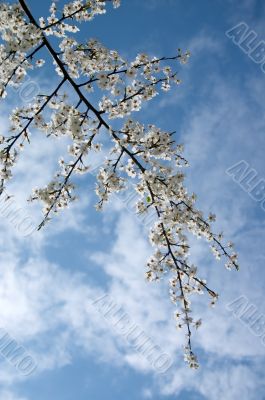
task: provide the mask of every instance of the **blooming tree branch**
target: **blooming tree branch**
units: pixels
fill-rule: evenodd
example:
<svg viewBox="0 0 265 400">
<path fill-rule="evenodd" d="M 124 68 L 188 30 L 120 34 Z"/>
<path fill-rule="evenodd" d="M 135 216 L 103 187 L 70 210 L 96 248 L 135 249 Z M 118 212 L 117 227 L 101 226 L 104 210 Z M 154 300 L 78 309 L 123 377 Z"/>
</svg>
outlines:
<svg viewBox="0 0 265 400">
<path fill-rule="evenodd" d="M 192 350 L 191 339 L 192 329 L 200 326 L 202 320 L 194 321 L 191 315 L 191 295 L 207 291 L 213 306 L 218 296 L 197 273 L 197 268 L 189 263 L 190 246 L 187 233 L 204 238 L 209 242 L 217 259 L 225 257 L 227 269 L 238 268 L 237 256 L 232 249 L 232 243 L 223 244 L 222 235 L 212 232 L 211 223 L 216 219 L 212 213 L 206 219 L 195 206 L 196 196 L 188 193 L 184 185 L 183 167 L 188 167 L 188 162 L 183 156 L 183 145 L 176 144 L 173 132 L 166 132 L 152 124 L 145 126 L 131 117 L 133 113 L 140 110 L 144 103 L 169 90 L 173 84 L 181 84 L 174 66 L 178 63 L 186 64 L 190 53 L 178 50 L 174 56 L 151 58 L 145 54 L 140 54 L 130 63 L 113 50 L 109 50 L 93 38 L 82 44 L 69 35 L 78 31 L 77 23 L 89 21 L 99 14 L 104 14 L 109 3 L 118 8 L 119 0 L 104 0 L 74 1 L 65 5 L 62 12 L 58 12 L 55 3 L 50 6 L 50 17 L 37 20 L 24 0 L 14 4 L 4 3 L 0 4 L 0 32 L 2 41 L 0 45 L 0 96 L 3 100 L 8 94 L 8 87 L 21 85 L 28 71 L 45 65 L 45 60 L 37 58 L 39 51 L 46 49 L 59 78 L 58 83 L 49 95 L 37 95 L 32 104 L 14 109 L 11 115 L 11 135 L 0 137 L 1 191 L 12 175 L 12 168 L 19 158 L 20 151 L 24 148 L 26 142 L 30 143 L 30 135 L 33 129 L 41 130 L 48 136 L 68 136 L 71 140 L 69 155 L 61 157 L 59 161 L 60 169 L 54 178 L 46 187 L 35 189 L 30 199 L 44 202 L 44 216 L 39 230 L 51 219 L 52 215 L 76 199 L 74 192 L 75 186 L 72 180 L 75 174 L 87 173 L 90 167 L 86 164 L 90 151 L 100 151 L 103 147 L 99 140 L 99 134 L 102 130 L 107 136 L 112 147 L 104 164 L 100 169 L 97 178 L 96 194 L 100 197 L 96 208 L 100 210 L 112 194 L 126 189 L 126 183 L 131 179 L 139 196 L 136 206 L 137 213 L 147 213 L 151 209 L 155 210 L 157 220 L 150 233 L 150 240 L 155 249 L 147 264 L 146 278 L 151 281 L 162 279 L 165 274 L 169 274 L 170 296 L 174 304 L 179 304 L 176 313 L 177 327 L 186 329 L 185 359 L 193 369 L 198 367 L 197 358 Z M 74 105 L 70 96 L 63 91 L 66 85 L 79 101 Z M 111 124 L 111 120 L 125 119 L 121 126 L 116 121 L 114 129 Z M 99 100 L 90 101 L 92 91 Z M 58 41 L 52 40 L 48 37 L 54 37 Z"/>
</svg>

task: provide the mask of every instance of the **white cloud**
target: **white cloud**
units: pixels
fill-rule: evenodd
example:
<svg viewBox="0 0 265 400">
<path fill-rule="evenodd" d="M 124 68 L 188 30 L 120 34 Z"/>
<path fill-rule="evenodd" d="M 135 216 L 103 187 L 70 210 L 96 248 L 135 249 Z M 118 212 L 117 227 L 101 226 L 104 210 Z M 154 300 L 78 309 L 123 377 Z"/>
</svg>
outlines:
<svg viewBox="0 0 265 400">
<path fill-rule="evenodd" d="M 244 400 L 250 400 L 261 399 L 264 392 L 264 373 L 262 368 L 262 364 L 258 362 L 249 364 L 245 363 L 240 364 L 236 363 L 232 364 L 227 360 L 220 365 L 217 359 L 212 358 L 211 362 L 201 371 L 199 373 L 182 368 L 177 371 L 173 379 L 167 385 L 165 382 L 161 383 L 161 389 L 163 394 L 167 395 L 180 393 L 184 389 L 194 390 L 204 396 L 205 399 L 216 400 L 222 399 L 233 400 L 237 398 L 240 398 Z"/>
<path fill-rule="evenodd" d="M 24 397 L 17 396 L 16 394 L 15 394 L 9 391 L 3 390 L 5 391 L 0 391 L 0 400 L 28 400 Z"/>
</svg>

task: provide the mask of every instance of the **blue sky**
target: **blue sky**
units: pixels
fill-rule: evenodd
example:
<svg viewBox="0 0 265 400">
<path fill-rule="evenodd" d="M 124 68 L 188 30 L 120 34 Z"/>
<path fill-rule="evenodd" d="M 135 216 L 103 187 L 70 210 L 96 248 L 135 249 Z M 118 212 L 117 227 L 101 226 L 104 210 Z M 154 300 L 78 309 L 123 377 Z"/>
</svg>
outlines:
<svg viewBox="0 0 265 400">
<path fill-rule="evenodd" d="M 25 378 L 4 358 L 0 358 L 0 400 L 100 399 L 231 400 L 265 400 L 264 377 L 265 348 L 260 337 L 227 309 L 227 305 L 242 295 L 255 306 L 258 314 L 265 315 L 264 281 L 264 226 L 265 210 L 225 171 L 242 160 L 255 170 L 257 179 L 265 179 L 264 156 L 265 134 L 264 92 L 265 76 L 258 65 L 224 33 L 242 21 L 257 33 L 257 43 L 265 39 L 265 3 L 257 0 L 192 0 L 185 2 L 178 0 L 123 0 L 120 9 L 109 9 L 108 13 L 83 26 L 83 37 L 96 37 L 107 46 L 132 59 L 141 51 L 154 55 L 173 55 L 178 47 L 192 51 L 189 63 L 178 70 L 183 84 L 148 104 L 135 118 L 147 123 L 153 123 L 164 129 L 176 130 L 176 139 L 185 144 L 185 156 L 190 162 L 187 178 L 188 188 L 198 194 L 198 204 L 203 211 L 217 213 L 216 230 L 224 230 L 226 237 L 236 243 L 240 256 L 241 269 L 239 273 L 228 271 L 210 255 L 206 243 L 194 240 L 192 258 L 211 285 L 221 296 L 215 309 L 209 308 L 207 296 L 199 296 L 194 311 L 203 318 L 203 325 L 194 337 L 194 346 L 200 357 L 201 365 L 198 371 L 190 371 L 182 361 L 182 336 L 175 329 L 166 285 L 147 284 L 144 279 L 145 262 L 152 251 L 147 239 L 146 228 L 121 198 L 115 197 L 100 215 L 92 208 L 96 200 L 93 176 L 79 178 L 79 202 L 53 221 L 46 229 L 27 238 L 21 237 L 8 220 L 0 214 L 0 283 L 0 325 L 33 356 L 38 365 L 36 372 Z M 40 221 L 40 209 L 37 205 L 29 206 L 26 201 L 32 187 L 46 183 L 56 170 L 56 161 L 67 145 L 62 141 L 50 142 L 39 132 L 23 155 L 8 189 L 19 206 L 24 208 L 34 223 Z M 173 364 L 166 374 L 157 374 L 141 354 L 137 353 L 109 324 L 91 303 L 106 292 L 173 360 Z M 7 114 L 18 98 L 12 95 L 7 103 L 0 103 L 1 129 L 8 130 Z M 31 77 L 42 87 L 49 87 L 56 78 L 49 67 L 45 72 Z M 27 0 L 37 17 L 45 13 L 50 2 Z"/>
</svg>

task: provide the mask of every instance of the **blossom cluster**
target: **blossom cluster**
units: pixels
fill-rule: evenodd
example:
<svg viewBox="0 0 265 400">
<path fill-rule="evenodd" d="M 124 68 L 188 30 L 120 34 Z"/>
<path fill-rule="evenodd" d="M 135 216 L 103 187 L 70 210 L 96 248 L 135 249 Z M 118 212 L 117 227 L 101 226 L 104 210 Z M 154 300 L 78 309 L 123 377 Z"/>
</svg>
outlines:
<svg viewBox="0 0 265 400">
<path fill-rule="evenodd" d="M 67 35 L 67 32 L 76 32 L 80 30 L 73 22 L 91 21 L 95 16 L 106 13 L 106 6 L 108 2 L 112 3 L 114 8 L 118 8 L 120 4 L 120 0 L 76 0 L 71 2 L 64 5 L 62 13 L 57 9 L 57 5 L 54 1 L 50 8 L 50 16 L 46 19 L 43 17 L 39 18 L 39 25 L 46 35 L 53 35 L 59 37 L 63 37 Z M 66 21 L 70 20 L 70 24 Z"/>
<path fill-rule="evenodd" d="M 74 22 L 91 20 L 94 16 L 106 12 L 106 0 L 73 1 L 65 6 L 60 16 L 53 2 L 48 19 L 41 18 L 37 22 L 24 1 L 20 0 L 18 5 L 0 4 L 0 33 L 3 42 L 0 46 L 0 94 L 4 98 L 8 86 L 20 84 L 29 69 L 44 65 L 44 60 L 36 58 L 40 50 L 46 49 L 51 57 L 59 80 L 51 93 L 38 95 L 30 105 L 15 108 L 10 116 L 10 134 L 0 137 L 0 166 L 1 191 L 12 176 L 12 170 L 26 144 L 30 145 L 32 132 L 38 130 L 48 136 L 58 137 L 67 136 L 69 143 L 68 152 L 60 157 L 58 170 L 52 179 L 44 188 L 34 188 L 30 200 L 40 200 L 44 205 L 44 218 L 39 228 L 43 227 L 52 216 L 76 199 L 74 178 L 75 174 L 85 174 L 90 170 L 89 157 L 92 151 L 100 151 L 103 147 L 98 134 L 104 132 L 108 141 L 109 153 L 97 176 L 96 191 L 99 198 L 96 208 L 100 211 L 112 194 L 126 189 L 128 181 L 132 181 L 139 198 L 135 206 L 138 213 L 144 214 L 153 209 L 158 219 L 151 230 L 149 239 L 155 250 L 147 263 L 146 278 L 150 281 L 158 281 L 168 275 L 170 299 L 178 308 L 175 314 L 177 329 L 186 329 L 185 359 L 193 369 L 199 366 L 191 345 L 191 331 L 201 326 L 201 319 L 195 321 L 191 313 L 191 295 L 208 293 L 212 306 L 219 297 L 198 274 L 198 268 L 189 262 L 190 247 L 189 234 L 207 240 L 216 259 L 225 258 L 227 269 L 238 268 L 237 256 L 231 242 L 223 243 L 223 234 L 213 232 L 212 225 L 216 215 L 210 214 L 206 219 L 196 207 L 196 194 L 189 194 L 184 184 L 185 178 L 184 169 L 189 164 L 183 155 L 184 147 L 175 142 L 175 133 L 166 131 L 151 124 L 145 126 L 130 115 L 141 109 L 144 101 L 148 101 L 171 88 L 172 83 L 179 85 L 180 81 L 175 71 L 176 63 L 186 64 L 190 54 L 179 49 L 173 56 L 158 58 L 139 53 L 131 63 L 114 50 L 109 50 L 98 41 L 93 39 L 81 44 L 69 36 L 69 32 L 75 33 L 78 29 Z M 121 126 L 115 121 L 115 128 L 110 125 L 110 121 L 116 118 L 125 118 Z M 48 38 L 53 34 L 60 42 L 56 44 Z M 94 100 L 93 105 L 87 94 L 92 92 Z M 117 7 L 120 1 L 112 0 L 113 5 Z"/>
<path fill-rule="evenodd" d="M 153 99 L 159 92 L 159 90 L 168 91 L 172 84 L 179 84 L 180 80 L 175 72 L 170 65 L 165 65 L 165 61 L 178 61 L 181 63 L 186 63 L 189 57 L 189 52 L 183 52 L 179 49 L 175 56 L 167 58 L 150 57 L 145 54 L 139 54 L 133 62 L 129 62 L 119 55 L 117 51 L 107 49 L 97 40 L 90 40 L 84 45 L 82 45 L 72 38 L 64 38 L 60 44 L 60 48 L 62 52 L 61 60 L 67 67 L 69 75 L 74 79 L 88 77 L 87 81 L 79 83 L 79 87 L 85 88 L 89 93 L 101 89 L 108 93 L 103 95 L 99 103 L 99 110 L 108 114 L 109 118 L 122 118 L 134 111 L 140 111 L 143 101 L 147 101 Z M 59 65 L 56 70 L 62 77 L 62 72 Z"/>
<path fill-rule="evenodd" d="M 186 327 L 187 331 L 186 358 L 191 367 L 197 368 L 198 364 L 192 351 L 190 342 L 191 334 L 191 325 L 198 329 L 202 320 L 194 321 L 191 315 L 191 304 L 190 297 L 194 294 L 208 293 L 212 307 L 218 299 L 218 295 L 207 286 L 206 280 L 200 278 L 197 273 L 197 267 L 189 264 L 188 258 L 190 249 L 187 233 L 193 233 L 197 238 L 204 237 L 215 250 L 217 260 L 224 256 L 227 260 L 227 267 L 238 269 L 236 253 L 228 253 L 233 246 L 230 242 L 225 245 L 221 243 L 222 235 L 213 233 L 211 224 L 215 219 L 214 214 L 209 214 L 208 218 L 203 218 L 202 214 L 195 206 L 196 196 L 188 194 L 184 186 L 184 178 L 183 167 L 187 166 L 187 162 L 182 154 L 183 146 L 175 144 L 172 133 L 165 132 L 153 125 L 145 126 L 131 119 L 124 124 L 120 131 L 116 132 L 115 145 L 111 153 L 116 155 L 107 161 L 99 176 L 101 183 L 97 193 L 100 198 L 99 209 L 106 200 L 107 202 L 109 193 L 124 189 L 126 178 L 130 177 L 137 181 L 133 184 L 140 197 L 136 207 L 138 213 L 147 213 L 151 207 L 157 213 L 157 221 L 150 232 L 150 241 L 155 249 L 147 264 L 146 278 L 150 281 L 156 281 L 168 274 L 170 286 L 170 296 L 173 303 L 180 305 L 180 310 L 176 315 L 178 328 Z"/>
<path fill-rule="evenodd" d="M 17 86 L 22 83 L 28 70 L 33 68 L 31 57 L 30 50 L 40 42 L 41 33 L 39 29 L 31 23 L 27 23 L 23 17 L 22 11 L 18 4 L 10 5 L 1 2 L 0 7 L 0 36 L 3 43 L 0 44 L 0 98 L 5 98 L 7 94 L 6 90 L 8 85 Z"/>
</svg>

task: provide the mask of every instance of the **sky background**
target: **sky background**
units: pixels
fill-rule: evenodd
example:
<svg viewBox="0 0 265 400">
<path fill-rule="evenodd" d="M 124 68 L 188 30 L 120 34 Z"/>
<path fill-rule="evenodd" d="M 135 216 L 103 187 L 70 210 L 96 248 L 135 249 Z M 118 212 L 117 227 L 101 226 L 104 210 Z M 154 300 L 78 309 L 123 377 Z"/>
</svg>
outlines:
<svg viewBox="0 0 265 400">
<path fill-rule="evenodd" d="M 96 37 L 105 45 L 132 60 L 140 51 L 159 56 L 175 54 L 178 47 L 192 51 L 189 64 L 178 70 L 183 84 L 151 102 L 134 117 L 145 123 L 153 123 L 164 129 L 176 130 L 176 139 L 185 145 L 185 155 L 191 164 L 187 174 L 187 186 L 198 195 L 198 205 L 206 214 L 210 211 L 217 214 L 216 231 L 223 230 L 226 238 L 235 242 L 240 256 L 241 272 L 227 271 L 221 262 L 215 261 L 204 242 L 193 240 L 192 258 L 211 287 L 219 292 L 220 300 L 214 310 L 209 307 L 207 295 L 195 298 L 196 313 L 203 318 L 203 325 L 193 337 L 194 349 L 200 355 L 200 370 L 192 371 L 184 364 L 182 354 L 183 335 L 175 330 L 173 317 L 174 306 L 169 301 L 166 284 L 149 284 L 144 279 L 145 263 L 152 250 L 148 242 L 146 228 L 121 198 L 115 197 L 102 213 L 98 214 L 93 207 L 96 201 L 93 176 L 79 178 L 79 201 L 40 232 L 24 239 L 7 219 L 0 215 L 0 326 L 28 350 L 38 364 L 37 371 L 25 379 L 5 358 L 0 358 L 0 400 L 77 400 L 93 399 L 218 400 L 265 400 L 264 344 L 251 330 L 228 310 L 227 304 L 243 295 L 256 307 L 259 314 L 265 316 L 264 285 L 265 280 L 264 263 L 265 258 L 264 209 L 224 171 L 243 159 L 256 172 L 259 179 L 265 178 L 264 160 L 265 130 L 265 76 L 260 67 L 226 36 L 225 32 L 243 20 L 257 35 L 257 41 L 265 40 L 265 3 L 258 0 L 189 0 L 123 0 L 120 8 L 98 17 L 91 23 L 84 25 L 82 34 L 85 38 Z M 29 148 L 22 156 L 8 189 L 19 207 L 23 207 L 36 226 L 42 215 L 37 205 L 29 206 L 26 201 L 33 187 L 45 184 L 57 169 L 57 159 L 66 149 L 65 141 L 50 141 L 40 133 L 36 133 Z M 173 360 L 173 364 L 166 374 L 157 374 L 149 363 L 119 335 L 90 303 L 107 292 L 114 300 Z M 0 105 L 1 130 L 5 133 L 8 129 L 8 111 L 19 99 L 16 92 Z M 56 84 L 56 75 L 49 68 L 32 77 L 43 89 Z M 51 2 L 27 0 L 37 18 L 45 13 Z"/>
</svg>

